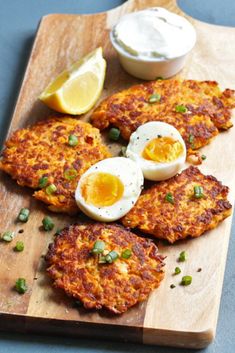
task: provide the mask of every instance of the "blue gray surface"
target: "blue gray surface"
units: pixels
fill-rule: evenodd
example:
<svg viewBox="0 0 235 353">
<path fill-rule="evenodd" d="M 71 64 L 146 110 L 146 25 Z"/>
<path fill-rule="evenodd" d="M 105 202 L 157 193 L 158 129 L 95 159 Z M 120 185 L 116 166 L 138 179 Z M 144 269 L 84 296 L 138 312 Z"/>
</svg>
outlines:
<svg viewBox="0 0 235 353">
<path fill-rule="evenodd" d="M 184 12 L 193 17 L 201 21 L 213 24 L 224 26 L 228 26 L 235 27 L 235 0 L 177 0 L 178 4 Z"/>
<path fill-rule="evenodd" d="M 0 0 L 0 104 L 1 108 L 0 121 L 0 143 L 2 142 L 9 123 L 31 48 L 38 22 L 43 15 L 50 13 L 91 13 L 104 11 L 122 4 L 125 0 L 6 0 Z M 150 353 L 178 353 L 190 350 L 146 346 L 104 341 L 99 341 L 92 339 L 77 339 L 31 335 L 21 335 L 10 333 L 0 333 L 0 353 L 27 353 L 31 352 L 38 353 L 48 352 L 53 353 L 102 353 L 127 353 L 135 351 L 137 353 L 143 352 Z M 233 224 L 233 232 L 231 236 L 220 310 L 216 339 L 208 348 L 198 352 L 207 353 L 235 353 L 235 302 L 234 298 L 235 288 L 235 274 L 233 257 L 235 253 L 235 224 Z M 203 21 L 221 25 L 235 26 L 235 0 L 178 0 L 180 7 L 191 16 Z"/>
</svg>

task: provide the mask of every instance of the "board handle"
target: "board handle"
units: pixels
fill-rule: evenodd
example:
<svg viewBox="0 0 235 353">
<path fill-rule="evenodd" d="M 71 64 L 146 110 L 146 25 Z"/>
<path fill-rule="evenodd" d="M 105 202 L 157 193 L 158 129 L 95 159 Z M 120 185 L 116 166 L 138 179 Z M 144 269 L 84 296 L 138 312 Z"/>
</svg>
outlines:
<svg viewBox="0 0 235 353">
<path fill-rule="evenodd" d="M 178 7 L 177 2 L 176 0 L 127 0 L 126 2 L 119 6 L 115 8 L 104 13 L 102 13 L 106 16 L 107 20 L 107 26 L 106 28 L 110 30 L 118 21 L 122 16 L 126 14 L 131 12 L 145 9 L 151 7 L 163 7 L 170 11 L 187 18 L 188 19 L 193 20 L 188 16 Z"/>
<path fill-rule="evenodd" d="M 184 14 L 182 10 L 178 7 L 177 2 L 176 0 L 127 0 L 124 4 L 119 7 L 119 9 L 123 7 L 124 9 L 125 7 L 125 13 L 126 11 L 130 12 L 132 11 L 141 10 L 150 7 L 163 7 L 173 12 L 180 14 Z"/>
</svg>

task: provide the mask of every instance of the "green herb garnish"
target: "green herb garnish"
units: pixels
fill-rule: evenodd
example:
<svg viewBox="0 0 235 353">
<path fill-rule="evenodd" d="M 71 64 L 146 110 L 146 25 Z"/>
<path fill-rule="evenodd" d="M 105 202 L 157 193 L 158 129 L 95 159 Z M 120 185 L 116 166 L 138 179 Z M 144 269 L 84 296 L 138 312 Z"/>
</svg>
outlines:
<svg viewBox="0 0 235 353">
<path fill-rule="evenodd" d="M 70 180 L 72 180 L 77 177 L 78 174 L 76 170 L 72 168 L 73 169 L 66 169 L 64 173 L 64 175 L 65 179 Z"/>
<path fill-rule="evenodd" d="M 27 290 L 26 280 L 23 278 L 19 278 L 16 280 L 15 287 L 16 291 L 20 294 L 24 294 Z"/>
<path fill-rule="evenodd" d="M 185 262 L 187 260 L 188 256 L 186 252 L 187 251 L 182 251 L 179 256 L 179 260 L 178 258 L 179 262 Z"/>
<path fill-rule="evenodd" d="M 106 263 L 106 259 L 104 255 L 100 254 L 98 254 L 98 262 L 99 264 L 103 264 Z"/>
<path fill-rule="evenodd" d="M 178 267 L 176 267 L 175 270 L 174 274 L 176 275 L 181 273 L 181 269 Z"/>
<path fill-rule="evenodd" d="M 94 254 L 99 254 L 103 253 L 103 252 L 105 248 L 105 243 L 102 241 L 98 241 L 100 240 L 96 241 L 93 247 L 92 252 Z"/>
<path fill-rule="evenodd" d="M 111 128 L 109 131 L 109 132 L 108 136 L 110 140 L 117 141 L 119 139 L 120 135 L 120 130 L 117 128 Z"/>
<path fill-rule="evenodd" d="M 181 285 L 182 285 L 186 286 L 191 284 L 192 282 L 192 276 L 186 275 L 187 276 L 183 276 L 181 281 Z"/>
<path fill-rule="evenodd" d="M 22 241 L 18 241 L 15 246 L 14 250 L 17 252 L 22 252 L 24 249 L 24 243 Z"/>
<path fill-rule="evenodd" d="M 206 158 L 206 155 L 202 155 L 201 158 L 202 160 L 206 160 L 207 156 Z"/>
<path fill-rule="evenodd" d="M 173 204 L 174 204 L 174 198 L 172 194 L 173 193 L 167 193 L 165 197 L 165 200 L 170 203 Z"/>
<path fill-rule="evenodd" d="M 53 194 L 57 189 L 57 188 L 55 184 L 51 184 L 47 186 L 46 189 L 46 193 L 49 195 Z"/>
<path fill-rule="evenodd" d="M 110 252 L 105 256 L 106 262 L 111 263 L 112 263 L 117 260 L 119 256 L 117 252 L 113 250 L 113 251 Z"/>
<path fill-rule="evenodd" d="M 15 235 L 15 232 L 11 231 L 7 231 L 3 233 L 1 237 L 1 239 L 7 242 L 11 242 L 13 239 Z"/>
<path fill-rule="evenodd" d="M 121 257 L 125 259 L 129 259 L 132 255 L 132 251 L 130 249 L 126 249 L 121 253 Z"/>
<path fill-rule="evenodd" d="M 175 107 L 175 111 L 181 113 L 186 113 L 188 110 L 186 106 L 182 105 L 178 105 Z"/>
<path fill-rule="evenodd" d="M 73 147 L 77 146 L 78 144 L 78 140 L 77 136 L 73 135 L 69 135 L 68 140 L 68 144 Z"/>
<path fill-rule="evenodd" d="M 193 134 L 189 134 L 188 142 L 192 145 L 194 142 L 194 135 Z"/>
<path fill-rule="evenodd" d="M 30 212 L 29 209 L 25 208 L 22 208 L 20 211 L 20 212 L 17 219 L 19 220 L 17 221 L 23 222 L 27 222 L 29 217 Z"/>
<path fill-rule="evenodd" d="M 197 199 L 203 198 L 204 197 L 203 188 L 202 186 L 194 186 L 194 197 Z"/>
<path fill-rule="evenodd" d="M 161 98 L 161 95 L 157 93 L 153 94 L 149 97 L 148 102 L 152 104 L 153 103 L 159 102 Z"/>
<path fill-rule="evenodd" d="M 41 177 L 39 180 L 39 187 L 42 188 L 46 187 L 48 183 L 48 177 Z"/>
<path fill-rule="evenodd" d="M 52 217 L 47 216 L 45 217 L 44 217 L 42 221 L 43 227 L 45 231 L 49 231 L 53 229 L 54 228 L 54 224 L 51 218 Z"/>
</svg>

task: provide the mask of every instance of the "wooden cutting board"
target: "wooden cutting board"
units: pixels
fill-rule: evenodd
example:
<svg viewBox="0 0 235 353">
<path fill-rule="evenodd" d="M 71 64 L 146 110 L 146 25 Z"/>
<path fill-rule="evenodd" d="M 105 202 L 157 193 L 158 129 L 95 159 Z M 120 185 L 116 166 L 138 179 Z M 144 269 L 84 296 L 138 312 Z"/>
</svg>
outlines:
<svg viewBox="0 0 235 353">
<path fill-rule="evenodd" d="M 45 265 L 43 257 L 47 250 L 48 243 L 52 241 L 52 235 L 39 230 L 43 216 L 49 213 L 45 206 L 31 197 L 32 191 L 18 186 L 6 175 L 1 174 L 0 194 L 1 198 L 1 231 L 14 229 L 18 234 L 13 242 L 8 244 L 0 242 L 0 329 L 7 330 L 53 333 L 128 340 L 148 344 L 156 344 L 195 348 L 204 347 L 212 341 L 215 333 L 232 219 L 231 216 L 216 229 L 197 239 L 185 241 L 172 246 L 160 245 L 160 251 L 167 255 L 165 279 L 158 290 L 154 291 L 147 301 L 120 316 L 113 316 L 102 313 L 90 312 L 74 308 L 72 301 L 61 292 L 52 289 L 50 281 L 45 273 Z M 116 91 L 130 86 L 138 81 L 127 74 L 121 69 L 116 55 L 109 42 L 109 32 L 111 28 L 122 15 L 128 12 L 153 6 L 162 6 L 172 11 L 183 15 L 177 6 L 175 0 L 130 0 L 123 5 L 111 11 L 94 15 L 70 15 L 56 14 L 43 17 L 39 27 L 10 127 L 10 132 L 35 121 L 46 117 L 51 113 L 37 98 L 44 88 L 57 74 L 79 58 L 99 46 L 103 46 L 108 65 L 105 87 L 101 99 Z M 235 88 L 235 28 L 228 28 L 209 25 L 189 18 L 196 29 L 198 38 L 196 46 L 187 61 L 185 69 L 180 73 L 180 77 L 203 80 L 217 80 L 222 87 Z M 235 175 L 234 143 L 235 139 L 235 128 L 219 135 L 212 144 L 202 149 L 203 153 L 207 155 L 207 159 L 200 168 L 203 172 L 213 174 L 231 189 L 230 200 L 233 204 L 235 191 L 234 179 Z M 180 278 L 172 276 L 178 255 L 183 249 L 189 253 L 189 260 L 181 265 L 182 273 L 193 275 L 193 284 L 185 288 L 178 285 Z M 26 278 L 30 290 L 24 295 L 19 295 L 13 289 L 15 281 L 19 277 Z M 21 207 L 28 207 L 31 211 L 30 221 L 23 225 L 17 224 L 15 220 Z M 76 218 L 51 214 L 58 228 L 70 222 L 75 222 Z M 21 253 L 14 253 L 13 248 L 17 240 L 25 241 L 25 251 Z M 169 289 L 172 283 L 176 284 L 176 289 Z M 197 272 L 198 268 L 202 268 L 202 272 Z M 24 233 L 17 232 L 22 228 Z"/>
</svg>

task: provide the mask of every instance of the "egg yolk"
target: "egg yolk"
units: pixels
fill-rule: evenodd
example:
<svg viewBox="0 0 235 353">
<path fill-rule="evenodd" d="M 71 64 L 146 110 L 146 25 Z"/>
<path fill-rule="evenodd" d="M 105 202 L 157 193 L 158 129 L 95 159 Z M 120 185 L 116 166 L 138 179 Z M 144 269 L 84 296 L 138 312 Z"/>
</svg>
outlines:
<svg viewBox="0 0 235 353">
<path fill-rule="evenodd" d="M 146 145 L 143 151 L 142 155 L 144 159 L 151 160 L 156 162 L 163 163 L 170 162 L 176 160 L 183 152 L 183 147 L 179 140 L 174 140 L 174 139 L 170 137 L 165 136 L 163 137 L 159 137 L 152 140 Z"/>
<path fill-rule="evenodd" d="M 97 173 L 92 173 L 87 176 L 83 182 L 81 188 L 81 192 L 82 196 L 86 202 L 86 203 L 91 204 L 97 207 L 111 206 L 121 199 L 124 191 L 124 186 L 120 179 L 116 176 L 108 173 L 96 172 Z"/>
</svg>

